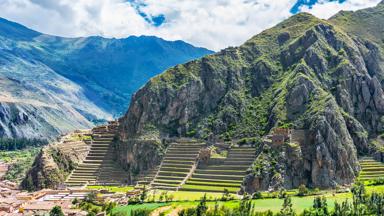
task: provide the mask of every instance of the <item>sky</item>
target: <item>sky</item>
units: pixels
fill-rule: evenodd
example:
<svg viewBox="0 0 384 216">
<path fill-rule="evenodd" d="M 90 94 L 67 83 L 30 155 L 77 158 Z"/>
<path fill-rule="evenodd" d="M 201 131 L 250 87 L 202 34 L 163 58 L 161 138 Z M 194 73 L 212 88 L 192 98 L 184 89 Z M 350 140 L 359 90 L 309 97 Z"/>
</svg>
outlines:
<svg viewBox="0 0 384 216">
<path fill-rule="evenodd" d="M 240 45 L 248 39 L 265 29 L 269 28 L 292 15 L 301 12 L 309 12 L 320 18 L 328 18 L 341 10 L 356 10 L 374 6 L 382 0 L 0 0 L 0 17 L 16 22 L 43 33 L 67 37 L 77 37 L 97 35 L 109 38 L 123 38 L 132 35 L 154 35 L 169 40 L 183 40 L 197 46 L 205 47 L 217 51 L 226 47 Z"/>
</svg>

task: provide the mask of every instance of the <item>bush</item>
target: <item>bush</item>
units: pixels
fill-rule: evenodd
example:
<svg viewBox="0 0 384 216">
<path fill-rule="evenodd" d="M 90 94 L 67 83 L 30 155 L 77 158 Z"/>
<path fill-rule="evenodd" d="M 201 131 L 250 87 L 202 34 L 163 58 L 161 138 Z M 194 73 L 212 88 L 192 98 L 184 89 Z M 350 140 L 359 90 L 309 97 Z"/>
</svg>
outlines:
<svg viewBox="0 0 384 216">
<path fill-rule="evenodd" d="M 150 214 L 152 210 L 148 209 L 135 209 L 137 210 L 132 210 L 131 212 L 131 216 L 146 216 L 150 215 Z"/>
<path fill-rule="evenodd" d="M 54 206 L 51 210 L 49 214 L 49 216 L 64 216 L 64 214 L 60 206 Z"/>
<path fill-rule="evenodd" d="M 286 198 L 287 197 L 287 193 L 285 189 L 281 189 L 279 192 L 278 198 L 281 199 Z"/>
<path fill-rule="evenodd" d="M 380 177 L 382 178 L 377 178 L 370 182 L 369 185 L 374 185 L 372 186 L 380 185 L 384 185 L 384 178 Z"/>
<path fill-rule="evenodd" d="M 300 196 L 304 196 L 308 194 L 308 190 L 307 187 L 303 184 L 301 184 L 298 189 L 298 194 L 296 195 Z"/>
<path fill-rule="evenodd" d="M 263 197 L 262 193 L 259 191 L 256 192 L 252 195 L 252 199 L 262 199 Z"/>
</svg>

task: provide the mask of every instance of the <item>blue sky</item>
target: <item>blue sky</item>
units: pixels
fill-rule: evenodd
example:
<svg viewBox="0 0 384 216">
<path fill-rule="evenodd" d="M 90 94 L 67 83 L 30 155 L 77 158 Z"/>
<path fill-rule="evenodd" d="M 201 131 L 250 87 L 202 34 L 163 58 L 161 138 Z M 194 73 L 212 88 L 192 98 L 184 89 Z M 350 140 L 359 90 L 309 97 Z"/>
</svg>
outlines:
<svg viewBox="0 0 384 216">
<path fill-rule="evenodd" d="M 123 38 L 132 35 L 153 35 L 170 40 L 183 40 L 198 46 L 202 46 L 214 50 L 219 50 L 226 47 L 239 45 L 254 35 L 301 11 L 312 13 L 320 18 L 328 18 L 341 10 L 357 10 L 363 8 L 375 6 L 380 0 L 53 0 L 0 0 L 0 17 L 20 23 L 38 31 L 49 34 L 68 37 L 74 37 L 96 35 L 107 37 Z"/>
<path fill-rule="evenodd" d="M 300 8 L 305 7 L 306 7 L 310 9 L 319 2 L 317 1 L 319 0 L 298 0 L 293 6 L 290 11 L 292 14 L 296 14 L 296 13 L 300 12 Z M 327 2 L 336 2 L 340 4 L 342 4 L 348 0 L 330 0 Z"/>
</svg>

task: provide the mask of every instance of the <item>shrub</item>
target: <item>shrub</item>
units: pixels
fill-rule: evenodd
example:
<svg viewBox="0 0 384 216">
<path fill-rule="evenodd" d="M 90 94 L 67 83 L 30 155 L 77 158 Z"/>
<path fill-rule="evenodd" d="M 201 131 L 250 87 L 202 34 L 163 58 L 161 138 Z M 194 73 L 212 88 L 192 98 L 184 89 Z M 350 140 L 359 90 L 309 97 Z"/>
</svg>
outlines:
<svg viewBox="0 0 384 216">
<path fill-rule="evenodd" d="M 292 203 L 291 198 L 288 196 L 287 195 L 284 199 L 283 205 L 281 211 L 280 209 L 280 214 L 286 216 L 294 216 L 295 214 L 295 213 L 292 207 L 293 206 Z"/>
<path fill-rule="evenodd" d="M 281 189 L 279 192 L 278 198 L 281 199 L 286 198 L 287 197 L 287 193 L 285 189 Z"/>
<path fill-rule="evenodd" d="M 258 191 L 256 192 L 252 195 L 253 200 L 254 199 L 262 199 L 263 197 L 262 193 L 260 191 Z"/>
<path fill-rule="evenodd" d="M 308 190 L 307 187 L 303 184 L 301 184 L 298 189 L 298 194 L 296 195 L 300 196 L 304 196 L 308 194 Z"/>
<path fill-rule="evenodd" d="M 49 214 L 51 216 L 64 216 L 64 214 L 60 206 L 54 206 L 51 210 Z"/>
</svg>

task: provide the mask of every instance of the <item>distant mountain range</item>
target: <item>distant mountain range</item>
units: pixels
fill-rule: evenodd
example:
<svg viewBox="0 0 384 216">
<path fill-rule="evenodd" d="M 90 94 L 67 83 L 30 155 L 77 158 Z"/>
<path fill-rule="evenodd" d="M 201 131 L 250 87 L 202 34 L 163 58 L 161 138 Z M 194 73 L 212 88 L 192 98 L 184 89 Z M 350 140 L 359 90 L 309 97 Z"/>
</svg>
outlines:
<svg viewBox="0 0 384 216">
<path fill-rule="evenodd" d="M 0 137 L 23 138 L 53 138 L 59 134 L 75 129 L 92 127 L 95 123 L 119 116 L 127 109 L 132 94 L 151 78 L 169 67 L 192 60 L 213 52 L 203 48 L 198 48 L 182 41 L 168 41 L 152 36 L 129 37 L 124 39 L 109 39 L 97 37 L 65 38 L 43 34 L 16 23 L 0 18 Z"/>
</svg>

